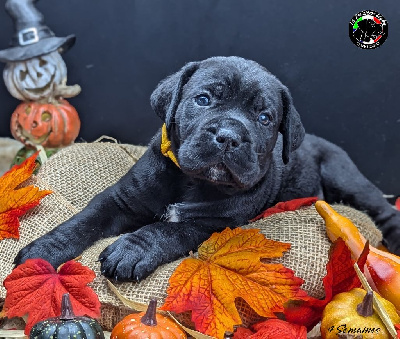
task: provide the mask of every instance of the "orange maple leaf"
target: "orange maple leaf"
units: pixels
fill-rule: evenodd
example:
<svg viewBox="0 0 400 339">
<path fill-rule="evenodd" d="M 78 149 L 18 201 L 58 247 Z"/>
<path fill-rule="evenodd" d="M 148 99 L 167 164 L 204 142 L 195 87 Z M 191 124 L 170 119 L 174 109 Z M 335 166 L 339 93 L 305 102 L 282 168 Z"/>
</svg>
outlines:
<svg viewBox="0 0 400 339">
<path fill-rule="evenodd" d="M 270 240 L 265 238 L 258 229 L 251 229 L 245 230 L 238 228 L 233 230 L 226 228 L 223 232 L 214 234 L 199 247 L 198 254 L 199 258 L 190 258 L 183 261 L 174 272 L 169 281 L 168 295 L 162 309 L 177 312 L 192 311 L 192 319 L 198 331 L 221 339 L 225 331 L 233 331 L 233 326 L 241 324 L 241 319 L 235 305 L 235 299 L 241 296 L 261 317 L 276 318 L 275 312 L 284 312 L 283 304 L 290 299 L 296 299 L 306 296 L 306 293 L 299 288 L 303 280 L 294 276 L 293 271 L 280 264 L 262 263 L 260 258 L 277 258 L 290 248 L 290 244 Z"/>
<path fill-rule="evenodd" d="M 7 238 L 14 238 L 19 239 L 19 222 L 18 218 L 28 210 L 38 205 L 41 199 L 52 192 L 47 190 L 41 190 L 35 186 L 17 187 L 30 177 L 36 165 L 35 160 L 39 152 L 37 152 L 22 163 L 13 167 L 0 178 L 0 240 Z"/>
</svg>

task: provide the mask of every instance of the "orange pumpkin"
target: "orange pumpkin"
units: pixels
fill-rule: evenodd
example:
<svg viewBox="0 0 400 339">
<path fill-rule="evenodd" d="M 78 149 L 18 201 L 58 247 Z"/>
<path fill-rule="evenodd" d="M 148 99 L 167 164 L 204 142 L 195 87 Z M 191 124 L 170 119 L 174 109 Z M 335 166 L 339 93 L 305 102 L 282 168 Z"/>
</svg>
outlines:
<svg viewBox="0 0 400 339">
<path fill-rule="evenodd" d="M 11 119 L 11 132 L 14 138 L 29 146 L 35 146 L 40 145 L 47 148 L 57 148 L 67 146 L 73 142 L 79 134 L 80 126 L 80 120 L 77 112 L 74 107 L 65 100 L 61 100 L 58 104 L 31 102 L 24 102 L 19 105 L 13 113 Z"/>
<path fill-rule="evenodd" d="M 156 299 L 150 300 L 148 308 L 146 312 L 131 314 L 122 319 L 114 328 L 111 334 L 111 339 L 146 339 L 144 338 L 158 339 L 187 338 L 186 334 L 179 328 L 177 324 L 167 317 L 156 313 L 157 303 Z"/>
</svg>

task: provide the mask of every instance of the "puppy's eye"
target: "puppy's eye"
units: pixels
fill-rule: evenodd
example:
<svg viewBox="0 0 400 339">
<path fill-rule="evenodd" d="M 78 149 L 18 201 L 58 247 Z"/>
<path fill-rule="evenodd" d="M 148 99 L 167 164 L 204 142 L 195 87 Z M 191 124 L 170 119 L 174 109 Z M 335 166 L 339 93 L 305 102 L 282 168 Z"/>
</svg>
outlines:
<svg viewBox="0 0 400 339">
<path fill-rule="evenodd" d="M 200 106 L 209 106 L 211 102 L 210 97 L 208 95 L 204 94 L 200 95 L 199 95 L 195 98 L 195 102 Z"/>
<path fill-rule="evenodd" d="M 265 113 L 261 113 L 258 117 L 258 122 L 259 122 L 264 125 L 268 125 L 271 121 L 271 119 L 272 119 L 270 115 Z"/>
</svg>

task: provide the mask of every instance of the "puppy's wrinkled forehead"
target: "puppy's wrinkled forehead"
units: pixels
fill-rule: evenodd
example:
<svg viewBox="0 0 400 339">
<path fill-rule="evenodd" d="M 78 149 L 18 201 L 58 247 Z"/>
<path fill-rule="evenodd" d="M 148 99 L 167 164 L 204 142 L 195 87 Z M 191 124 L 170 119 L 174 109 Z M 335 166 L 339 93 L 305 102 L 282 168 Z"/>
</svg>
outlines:
<svg viewBox="0 0 400 339">
<path fill-rule="evenodd" d="M 226 58 L 222 61 L 218 58 L 203 61 L 198 69 L 193 75 L 184 88 L 184 93 L 190 95 L 197 95 L 206 92 L 221 100 L 231 100 L 238 99 L 249 104 L 268 105 L 277 105 L 280 101 L 281 83 L 277 78 L 260 65 L 253 61 L 236 58 Z"/>
</svg>

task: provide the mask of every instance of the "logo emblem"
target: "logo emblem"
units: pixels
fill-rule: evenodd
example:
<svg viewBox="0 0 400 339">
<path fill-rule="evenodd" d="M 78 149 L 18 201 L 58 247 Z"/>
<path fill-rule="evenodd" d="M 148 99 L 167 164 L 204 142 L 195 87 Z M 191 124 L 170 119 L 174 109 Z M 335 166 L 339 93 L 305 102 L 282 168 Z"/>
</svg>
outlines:
<svg viewBox="0 0 400 339">
<path fill-rule="evenodd" d="M 373 49 L 378 47 L 382 45 L 386 40 L 388 36 L 388 24 L 386 19 L 379 13 L 375 11 L 369 10 L 365 10 L 358 13 L 353 17 L 349 23 L 349 36 L 351 40 L 357 47 L 365 49 Z"/>
</svg>

